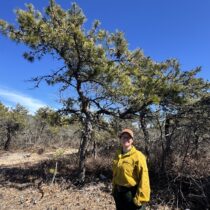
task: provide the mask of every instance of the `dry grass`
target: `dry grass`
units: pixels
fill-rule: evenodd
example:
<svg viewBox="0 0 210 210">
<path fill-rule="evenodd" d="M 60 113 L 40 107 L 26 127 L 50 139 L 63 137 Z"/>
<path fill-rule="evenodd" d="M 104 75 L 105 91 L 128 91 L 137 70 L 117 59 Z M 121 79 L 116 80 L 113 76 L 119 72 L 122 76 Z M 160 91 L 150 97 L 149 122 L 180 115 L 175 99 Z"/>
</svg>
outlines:
<svg viewBox="0 0 210 210">
<path fill-rule="evenodd" d="M 40 209 L 53 210 L 57 209 L 88 210 L 115 210 L 114 201 L 111 195 L 111 170 L 113 154 L 109 151 L 103 151 L 96 159 L 90 156 L 87 158 L 87 177 L 84 186 L 78 185 L 77 170 L 78 159 L 75 150 L 65 150 L 62 149 L 45 152 L 39 156 L 36 152 L 21 152 L 17 153 L 0 152 L 0 209 L 10 210 L 11 209 Z M 182 198 L 178 196 L 183 194 L 185 198 L 192 202 L 197 201 L 191 197 L 193 193 L 197 195 L 193 190 L 195 186 L 200 185 L 201 189 L 205 189 L 204 184 L 209 182 L 203 180 L 199 180 L 181 176 L 172 178 L 167 180 L 157 176 L 151 173 L 152 189 L 152 198 L 150 205 L 147 209 L 161 210 L 178 209 L 178 205 Z M 58 172 L 55 178 L 55 184 L 51 184 L 56 161 L 58 166 Z M 206 205 L 207 200 L 199 200 L 200 204 Z M 180 164 L 173 166 L 179 168 Z M 192 163 L 197 167 L 196 162 Z"/>
<path fill-rule="evenodd" d="M 63 186 L 58 184 L 50 185 L 42 184 L 41 188 L 44 194 L 43 197 L 39 190 L 33 187 L 28 188 L 22 191 L 18 190 L 14 188 L 2 187 L 0 189 L 0 196 L 1 200 L 0 207 L 1 210 L 16 209 L 16 210 L 23 209 L 30 209 L 37 210 L 44 209 L 48 210 L 52 209 L 53 210 L 57 209 L 81 210 L 110 210 L 114 209 L 114 202 L 111 195 L 103 191 L 104 186 L 103 182 L 99 184 L 91 185 L 85 187 L 81 189 L 71 188 L 67 189 Z"/>
</svg>

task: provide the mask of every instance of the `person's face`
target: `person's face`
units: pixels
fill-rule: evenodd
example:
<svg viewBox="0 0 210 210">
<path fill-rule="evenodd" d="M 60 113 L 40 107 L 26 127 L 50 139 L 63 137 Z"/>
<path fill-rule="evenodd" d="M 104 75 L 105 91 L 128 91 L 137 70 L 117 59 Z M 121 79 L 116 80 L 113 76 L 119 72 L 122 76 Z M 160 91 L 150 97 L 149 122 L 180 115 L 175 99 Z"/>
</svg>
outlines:
<svg viewBox="0 0 210 210">
<path fill-rule="evenodd" d="M 131 136 L 127 133 L 123 133 L 120 138 L 121 145 L 125 148 L 130 148 L 132 146 L 133 140 Z"/>
</svg>

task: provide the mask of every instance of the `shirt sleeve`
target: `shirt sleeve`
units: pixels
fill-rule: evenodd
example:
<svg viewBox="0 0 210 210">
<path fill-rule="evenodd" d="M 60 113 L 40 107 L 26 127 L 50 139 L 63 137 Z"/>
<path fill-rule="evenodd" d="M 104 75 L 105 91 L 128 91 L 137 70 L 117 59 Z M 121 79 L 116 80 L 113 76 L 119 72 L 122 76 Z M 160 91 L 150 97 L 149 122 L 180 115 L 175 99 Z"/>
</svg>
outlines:
<svg viewBox="0 0 210 210">
<path fill-rule="evenodd" d="M 150 183 L 149 178 L 148 169 L 145 156 L 141 155 L 143 156 L 140 156 L 137 166 L 137 168 L 139 175 L 139 183 L 137 185 L 137 191 L 135 196 L 133 200 L 133 202 L 136 204 L 134 205 L 140 206 L 145 203 L 149 201 L 150 199 Z"/>
</svg>

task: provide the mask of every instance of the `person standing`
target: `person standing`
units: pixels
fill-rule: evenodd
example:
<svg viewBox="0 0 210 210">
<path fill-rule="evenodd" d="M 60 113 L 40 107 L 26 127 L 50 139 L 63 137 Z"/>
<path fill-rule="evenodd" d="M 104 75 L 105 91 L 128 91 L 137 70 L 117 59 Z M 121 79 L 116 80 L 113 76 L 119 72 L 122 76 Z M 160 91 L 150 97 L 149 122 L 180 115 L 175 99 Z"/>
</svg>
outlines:
<svg viewBox="0 0 210 210">
<path fill-rule="evenodd" d="M 117 150 L 116 155 L 113 161 L 113 177 L 112 181 L 113 189 L 112 193 L 114 198 L 117 210 L 141 210 L 145 209 L 144 203 L 149 202 L 150 198 L 150 185 L 147 165 L 145 156 L 133 146 L 133 139 L 134 135 L 131 129 L 126 128 L 119 134 L 121 148 Z"/>
</svg>

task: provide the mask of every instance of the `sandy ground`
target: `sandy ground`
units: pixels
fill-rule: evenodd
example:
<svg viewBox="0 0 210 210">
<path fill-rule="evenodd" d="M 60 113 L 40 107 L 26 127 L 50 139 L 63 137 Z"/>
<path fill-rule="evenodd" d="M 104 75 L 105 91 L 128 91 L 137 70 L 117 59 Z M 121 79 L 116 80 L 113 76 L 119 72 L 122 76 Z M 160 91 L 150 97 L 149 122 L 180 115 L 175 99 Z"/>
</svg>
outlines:
<svg viewBox="0 0 210 210">
<path fill-rule="evenodd" d="M 90 183 L 81 188 L 76 187 L 73 185 L 69 185 L 65 183 L 54 184 L 46 183 L 42 182 L 39 187 L 33 184 L 23 188 L 24 184 L 19 182 L 19 181 L 24 182 L 26 179 L 22 178 L 17 182 L 10 181 L 11 176 L 7 178 L 5 171 L 9 170 L 10 175 L 15 176 L 16 171 L 24 169 L 28 169 L 28 166 L 32 167 L 41 162 L 51 160 L 57 158 L 67 156 L 78 151 L 75 149 L 61 149 L 51 152 L 46 152 L 40 155 L 36 153 L 28 152 L 1 152 L 0 157 L 0 168 L 1 172 L 0 177 L 0 210 L 30 210 L 28 209 L 40 210 L 44 209 L 49 210 L 97 210 L 110 210 L 115 209 L 114 205 L 114 201 L 111 195 L 111 189 L 107 191 L 107 187 L 105 183 L 100 182 L 94 183 Z"/>
<path fill-rule="evenodd" d="M 36 188 L 28 188 L 22 191 L 20 191 L 14 188 L 6 188 L 4 187 L 0 188 L 0 200 L 3 202 L 0 202 L 0 210 L 20 210 L 24 209 L 30 210 L 28 209 L 41 210 L 79 210 L 115 210 L 113 199 L 110 194 L 103 191 L 104 183 L 83 187 L 81 190 L 72 188 L 68 189 L 64 189 L 59 185 L 55 184 L 51 185 L 42 185 L 41 188 L 44 193 L 44 197 Z"/>
<path fill-rule="evenodd" d="M 53 151 L 44 153 L 40 155 L 36 153 L 26 152 L 18 152 L 10 153 L 12 152 L 7 152 L 0 154 L 0 167 L 2 166 L 7 167 L 24 164 L 27 163 L 35 164 L 41 161 L 45 160 L 49 160 L 60 156 L 64 156 L 70 154 L 76 153 L 79 150 L 75 149 L 60 149 Z"/>
</svg>

